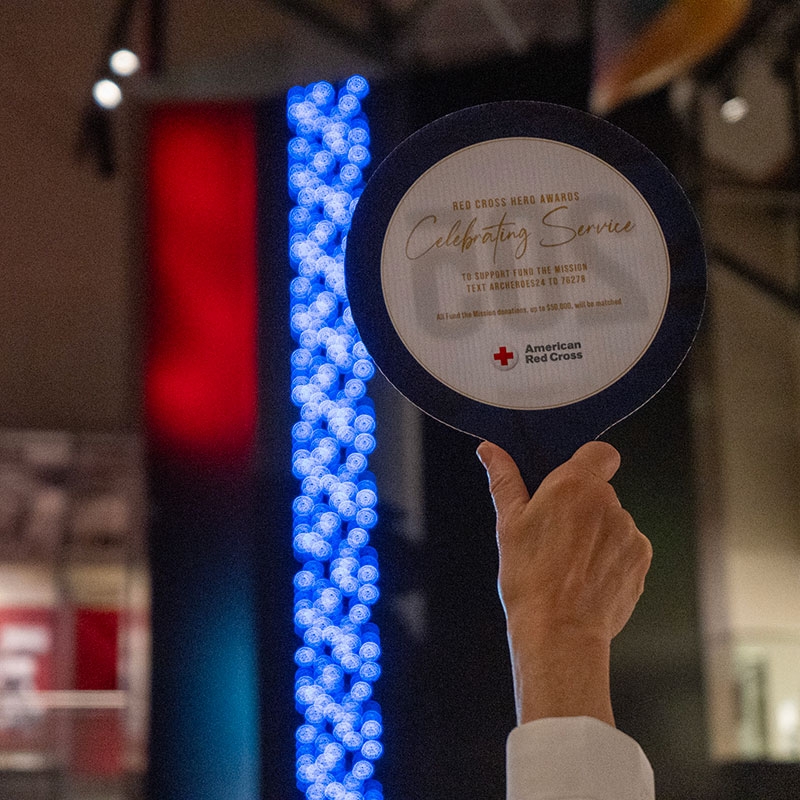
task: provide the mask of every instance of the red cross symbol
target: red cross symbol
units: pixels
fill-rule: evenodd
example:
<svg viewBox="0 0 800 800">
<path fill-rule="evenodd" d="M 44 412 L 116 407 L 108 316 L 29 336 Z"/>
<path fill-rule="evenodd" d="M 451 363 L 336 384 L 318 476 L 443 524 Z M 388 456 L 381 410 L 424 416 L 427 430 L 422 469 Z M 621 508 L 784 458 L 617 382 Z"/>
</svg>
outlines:
<svg viewBox="0 0 800 800">
<path fill-rule="evenodd" d="M 504 367 L 508 366 L 508 362 L 514 359 L 514 353 L 506 350 L 505 346 L 501 346 L 498 352 L 493 355 L 494 360 L 501 362 L 502 366 Z"/>
</svg>

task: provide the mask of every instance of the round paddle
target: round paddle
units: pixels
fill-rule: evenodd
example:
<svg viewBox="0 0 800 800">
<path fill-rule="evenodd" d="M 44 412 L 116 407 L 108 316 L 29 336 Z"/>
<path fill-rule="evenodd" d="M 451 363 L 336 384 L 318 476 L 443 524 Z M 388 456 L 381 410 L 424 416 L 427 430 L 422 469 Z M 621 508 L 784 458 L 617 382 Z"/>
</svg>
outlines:
<svg viewBox="0 0 800 800">
<path fill-rule="evenodd" d="M 366 347 L 387 379 L 419 408 L 448 425 L 503 446 L 515 458 L 530 490 L 576 449 L 634 411 L 663 387 L 687 354 L 700 323 L 705 297 L 705 258 L 698 224 L 683 191 L 663 164 L 638 141 L 606 121 L 567 107 L 518 101 L 487 104 L 456 112 L 427 125 L 404 141 L 378 166 L 357 204 L 346 246 L 346 283 L 354 318 Z"/>
</svg>

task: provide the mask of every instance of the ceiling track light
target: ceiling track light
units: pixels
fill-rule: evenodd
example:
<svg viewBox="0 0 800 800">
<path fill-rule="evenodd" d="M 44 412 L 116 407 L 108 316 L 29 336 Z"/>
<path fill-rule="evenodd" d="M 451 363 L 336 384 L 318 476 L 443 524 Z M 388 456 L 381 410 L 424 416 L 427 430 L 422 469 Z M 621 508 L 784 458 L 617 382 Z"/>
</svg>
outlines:
<svg viewBox="0 0 800 800">
<path fill-rule="evenodd" d="M 95 163 L 101 175 L 111 177 L 116 171 L 110 113 L 122 103 L 124 95 L 121 81 L 135 75 L 141 68 L 141 60 L 135 52 L 123 45 L 129 38 L 132 16 L 137 0 L 120 0 L 108 33 L 107 45 L 104 49 L 91 90 L 91 97 L 84 113 L 77 146 L 78 156 L 89 156 Z"/>
</svg>

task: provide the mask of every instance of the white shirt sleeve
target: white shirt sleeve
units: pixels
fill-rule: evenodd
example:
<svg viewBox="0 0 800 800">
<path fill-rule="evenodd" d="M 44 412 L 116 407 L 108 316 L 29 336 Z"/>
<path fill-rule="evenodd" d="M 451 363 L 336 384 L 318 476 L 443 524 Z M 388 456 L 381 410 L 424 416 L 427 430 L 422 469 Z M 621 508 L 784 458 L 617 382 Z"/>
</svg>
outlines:
<svg viewBox="0 0 800 800">
<path fill-rule="evenodd" d="M 604 722 L 588 717 L 545 718 L 521 725 L 512 731 L 507 741 L 507 800 L 655 800 L 653 769 L 643 751 L 633 739 Z"/>
</svg>

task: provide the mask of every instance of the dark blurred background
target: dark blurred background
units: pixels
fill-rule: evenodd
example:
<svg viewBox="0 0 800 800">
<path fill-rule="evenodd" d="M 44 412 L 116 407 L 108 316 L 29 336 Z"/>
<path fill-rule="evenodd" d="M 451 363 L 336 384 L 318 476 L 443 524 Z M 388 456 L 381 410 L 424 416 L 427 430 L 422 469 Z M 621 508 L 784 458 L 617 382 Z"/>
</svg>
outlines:
<svg viewBox="0 0 800 800">
<path fill-rule="evenodd" d="M 436 0 L 187 2 L 183 0 L 12 2 L 0 5 L 0 197 L 0 671 L 0 796 L 15 800 L 229 799 L 294 797 L 294 757 L 291 506 L 296 487 L 286 464 L 294 409 L 288 402 L 288 293 L 285 95 L 290 86 L 362 72 L 373 86 L 365 106 L 373 133 L 373 164 L 416 128 L 452 110 L 500 98 L 545 100 L 599 112 L 646 143 L 679 177 L 701 218 L 709 259 L 709 305 L 698 343 L 674 380 L 645 407 L 604 435 L 624 454 L 615 486 L 656 551 L 646 593 L 613 651 L 612 686 L 617 725 L 640 742 L 654 766 L 659 800 L 793 798 L 800 792 L 800 324 L 799 10 L 794 2 Z M 503 798 L 504 739 L 515 721 L 502 611 L 497 600 L 493 513 L 473 439 L 423 417 L 378 376 L 370 387 L 378 410 L 379 446 L 372 463 L 380 488 L 381 625 L 386 756 L 378 763 L 387 798 Z M 252 160 L 228 149 L 214 157 L 256 193 L 257 270 L 226 311 L 251 337 L 241 383 L 222 391 L 154 370 L 153 341 L 199 302 L 210 323 L 219 320 L 202 299 L 224 294 L 227 278 L 182 256 L 188 267 L 169 284 L 154 269 L 153 207 L 181 201 L 155 183 L 164 170 L 192 171 L 183 141 L 212 155 L 212 134 L 251 125 L 258 148 Z M 112 53 L 124 46 L 139 55 L 140 70 L 118 81 L 123 100 L 109 110 L 91 98 Z M 192 367 L 221 361 L 213 330 L 192 340 Z M 224 223 L 241 224 L 233 197 Z"/>
</svg>

